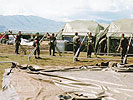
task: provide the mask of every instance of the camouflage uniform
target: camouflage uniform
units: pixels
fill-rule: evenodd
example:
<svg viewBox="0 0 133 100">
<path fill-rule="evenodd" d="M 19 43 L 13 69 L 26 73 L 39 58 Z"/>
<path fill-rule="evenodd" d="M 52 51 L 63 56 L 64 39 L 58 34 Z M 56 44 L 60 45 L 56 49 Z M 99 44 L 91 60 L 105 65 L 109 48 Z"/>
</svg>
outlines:
<svg viewBox="0 0 133 100">
<path fill-rule="evenodd" d="M 55 52 L 56 42 L 56 38 L 54 37 L 50 37 L 50 48 L 49 51 L 51 56 L 51 52 L 53 48 L 53 56 L 55 56 Z"/>
<path fill-rule="evenodd" d="M 74 36 L 73 39 L 73 47 L 74 55 L 75 55 L 77 51 L 80 46 L 80 38 L 78 36 Z M 79 55 L 79 53 L 78 53 L 76 57 L 80 56 Z M 76 59 L 77 61 L 77 58 Z"/>
<path fill-rule="evenodd" d="M 40 45 L 39 40 L 40 42 L 40 38 L 36 36 L 34 39 L 34 43 L 33 46 L 37 48 L 36 49 L 34 53 L 35 57 L 36 55 L 36 51 L 38 54 L 38 58 L 40 54 L 40 46 L 39 48 Z"/>
<path fill-rule="evenodd" d="M 125 38 L 121 38 L 120 43 L 121 51 L 120 49 L 121 55 L 121 62 L 123 62 L 123 59 L 126 53 L 128 44 L 128 40 Z"/>
<path fill-rule="evenodd" d="M 18 52 L 21 41 L 21 35 L 17 35 L 16 37 L 15 44 L 15 53 L 18 54 L 20 54 Z"/>
<path fill-rule="evenodd" d="M 92 56 L 91 55 L 91 54 L 94 49 L 94 37 L 92 36 L 89 37 L 88 35 L 87 42 L 87 58 Z"/>
</svg>

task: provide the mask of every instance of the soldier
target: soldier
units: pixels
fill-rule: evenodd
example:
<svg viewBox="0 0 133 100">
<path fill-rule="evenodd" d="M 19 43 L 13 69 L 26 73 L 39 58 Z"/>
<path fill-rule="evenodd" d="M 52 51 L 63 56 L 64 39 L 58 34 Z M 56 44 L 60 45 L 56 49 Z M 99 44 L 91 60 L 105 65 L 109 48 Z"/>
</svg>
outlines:
<svg viewBox="0 0 133 100">
<path fill-rule="evenodd" d="M 50 44 L 49 42 L 50 46 L 50 47 L 49 51 L 51 56 L 51 52 L 53 48 L 53 56 L 55 56 L 55 51 L 56 43 L 56 39 L 54 35 L 54 32 L 50 38 Z"/>
<path fill-rule="evenodd" d="M 50 40 L 50 34 L 47 32 L 46 38 L 49 40 Z"/>
<path fill-rule="evenodd" d="M 93 38 L 91 31 L 88 35 L 87 42 L 87 58 L 91 58 L 91 54 L 94 49 L 94 36 Z"/>
<path fill-rule="evenodd" d="M 32 33 L 30 36 L 30 41 L 34 41 L 34 38 Z"/>
<path fill-rule="evenodd" d="M 80 39 L 78 36 L 78 33 L 76 32 L 74 37 L 73 38 L 73 49 L 74 55 L 75 55 L 77 51 L 81 44 Z M 78 59 L 79 53 L 78 53 L 75 60 L 78 61 L 80 61 Z"/>
<path fill-rule="evenodd" d="M 120 50 L 121 52 L 121 63 L 123 63 L 123 59 L 126 53 L 128 44 L 128 40 L 124 37 L 124 34 L 121 35 L 120 43 L 118 47 L 117 52 Z"/>
<path fill-rule="evenodd" d="M 21 31 L 19 31 L 15 39 L 15 53 L 18 54 L 20 54 L 18 52 L 21 41 L 21 36 L 22 38 L 21 34 Z"/>
<path fill-rule="evenodd" d="M 39 37 L 39 33 L 36 33 L 36 37 L 34 38 L 34 42 L 33 46 L 37 48 L 36 49 L 34 53 L 35 57 L 35 59 L 40 59 L 40 46 L 39 48 L 40 44 L 39 41 L 40 41 Z M 38 58 L 36 55 L 36 51 L 38 54 Z"/>
</svg>

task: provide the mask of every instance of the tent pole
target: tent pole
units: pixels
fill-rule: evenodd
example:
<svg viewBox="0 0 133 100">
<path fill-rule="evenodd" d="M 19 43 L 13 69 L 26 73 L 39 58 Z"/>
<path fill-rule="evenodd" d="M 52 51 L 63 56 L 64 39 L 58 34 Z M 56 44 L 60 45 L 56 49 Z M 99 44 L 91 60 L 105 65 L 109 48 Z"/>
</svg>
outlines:
<svg viewBox="0 0 133 100">
<path fill-rule="evenodd" d="M 109 36 L 107 39 L 107 55 L 109 55 L 110 51 L 110 42 L 111 38 Z"/>
<path fill-rule="evenodd" d="M 0 41 L 1 43 L 2 41 L 5 36 L 6 34 L 7 36 L 7 32 L 5 32 L 1 38 Z"/>
</svg>

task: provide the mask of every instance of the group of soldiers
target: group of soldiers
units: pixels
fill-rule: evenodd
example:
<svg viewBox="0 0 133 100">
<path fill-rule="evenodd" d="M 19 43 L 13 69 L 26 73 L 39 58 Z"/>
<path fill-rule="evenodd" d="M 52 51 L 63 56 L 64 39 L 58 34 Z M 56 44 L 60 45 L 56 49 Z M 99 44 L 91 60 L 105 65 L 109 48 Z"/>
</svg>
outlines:
<svg viewBox="0 0 133 100">
<path fill-rule="evenodd" d="M 94 36 L 93 38 L 91 31 L 89 34 L 88 32 L 87 43 L 87 58 L 91 58 L 91 55 L 94 49 Z M 74 55 L 75 55 L 77 51 L 82 44 L 81 45 L 80 37 L 79 37 L 77 32 L 76 32 L 74 37 L 73 38 L 73 47 Z M 78 58 L 80 51 L 79 51 L 76 56 L 75 60 L 78 61 L 79 61 Z"/>
<path fill-rule="evenodd" d="M 127 38 L 124 37 L 124 34 L 121 35 L 120 43 L 116 51 L 119 52 L 120 50 L 121 58 L 121 63 L 123 63 L 123 60 L 127 52 L 127 47 L 130 46 L 130 45 Z M 94 36 L 93 38 L 91 31 L 89 34 L 88 32 L 87 43 L 87 58 L 91 58 L 91 55 L 94 50 L 94 43 L 95 41 Z M 75 55 L 77 51 L 81 44 L 80 39 L 77 32 L 76 32 L 74 37 L 73 38 L 73 43 L 74 55 Z M 80 61 L 78 59 L 79 53 L 79 51 L 75 59 L 76 61 Z M 125 59 L 125 63 L 127 63 L 127 59 Z"/>
<path fill-rule="evenodd" d="M 41 58 L 40 55 L 40 41 L 41 43 L 40 39 L 41 40 L 39 36 L 39 33 L 36 33 L 36 35 L 34 39 L 32 40 L 34 40 L 33 45 L 34 48 L 35 46 L 36 50 L 34 52 L 35 59 L 40 59 Z M 56 38 L 53 32 L 52 36 L 50 36 L 47 32 L 47 38 L 50 42 L 49 43 L 50 47 L 49 48 L 49 54 L 53 56 L 55 56 L 55 52 L 56 42 Z M 19 52 L 19 47 L 21 42 L 22 34 L 21 36 L 21 31 L 19 31 L 15 39 L 15 53 L 18 54 L 19 54 L 18 50 Z M 53 49 L 53 54 L 51 54 L 52 52 Z"/>
<path fill-rule="evenodd" d="M 121 51 L 121 61 L 123 61 L 123 59 L 126 54 L 128 44 L 128 40 L 124 37 L 124 34 L 121 35 L 120 43 L 118 47 L 117 52 L 120 51 Z M 89 34 L 88 32 L 87 41 L 87 58 L 91 58 L 91 55 L 94 50 L 94 44 L 95 40 L 94 42 L 94 36 L 93 38 L 91 31 Z M 51 55 L 53 49 L 53 53 L 52 56 L 55 56 L 56 38 L 53 32 L 52 36 L 49 36 L 51 35 L 47 33 L 47 38 L 50 42 L 49 43 L 50 47 L 49 48 L 49 55 Z M 36 49 L 34 52 L 35 57 L 36 59 L 40 58 L 40 49 L 39 45 L 40 47 L 40 42 L 39 33 L 36 33 L 36 37 L 35 35 L 33 46 L 37 48 Z M 74 55 L 75 55 L 77 51 L 80 47 L 82 45 L 81 42 L 80 37 L 79 37 L 77 32 L 76 32 L 74 37 L 73 38 L 73 49 Z M 16 47 L 15 52 L 16 54 L 20 54 L 18 52 L 21 41 L 21 31 L 19 31 L 16 37 L 15 44 L 15 49 Z M 75 60 L 78 61 L 79 61 L 78 58 L 80 51 L 79 51 L 76 56 Z"/>
</svg>

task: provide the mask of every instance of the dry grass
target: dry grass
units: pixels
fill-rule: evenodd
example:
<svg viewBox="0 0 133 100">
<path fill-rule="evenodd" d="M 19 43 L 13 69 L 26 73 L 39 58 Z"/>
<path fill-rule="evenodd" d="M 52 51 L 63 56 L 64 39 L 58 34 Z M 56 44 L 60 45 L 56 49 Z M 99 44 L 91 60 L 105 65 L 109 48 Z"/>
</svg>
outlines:
<svg viewBox="0 0 133 100">
<path fill-rule="evenodd" d="M 63 54 L 63 56 L 61 57 L 57 55 L 59 54 L 56 54 L 56 57 L 53 57 L 49 56 L 48 51 L 47 49 L 42 46 L 41 50 L 42 49 L 44 49 L 47 51 L 43 51 L 40 53 L 44 56 L 40 56 L 43 58 L 41 59 L 34 59 L 34 58 L 33 56 L 29 62 L 28 59 L 27 55 L 25 56 L 21 54 L 23 54 L 22 51 L 20 55 L 14 55 L 14 46 L 10 45 L 1 45 L 0 43 L 0 53 L 2 53 L 0 57 L 0 61 L 13 61 L 17 62 L 22 65 L 25 64 L 29 64 L 43 66 L 44 68 L 48 66 L 53 68 L 62 67 L 60 66 L 65 67 L 65 66 L 69 67 L 76 66 L 81 66 L 96 65 L 98 63 L 103 61 L 102 59 L 86 59 L 84 58 L 79 60 L 81 61 L 73 63 L 73 54 L 71 53 L 67 53 Z M 11 66 L 10 64 L 0 64 L 0 89 L 1 87 L 1 83 L 3 75 L 5 69 Z M 119 58 L 121 57 L 116 57 L 104 56 L 98 56 L 102 58 L 121 59 Z M 81 52 L 80 57 L 86 57 L 86 53 L 82 53 Z M 32 47 L 24 47 L 30 50 L 27 52 L 30 53 L 30 51 L 34 48 Z M 133 63 L 133 62 L 132 58 L 129 58 L 129 63 Z M 110 61 L 105 59 L 104 61 L 108 61 Z M 95 58 L 95 56 L 92 57 Z"/>
</svg>

